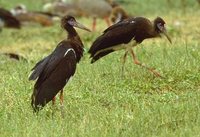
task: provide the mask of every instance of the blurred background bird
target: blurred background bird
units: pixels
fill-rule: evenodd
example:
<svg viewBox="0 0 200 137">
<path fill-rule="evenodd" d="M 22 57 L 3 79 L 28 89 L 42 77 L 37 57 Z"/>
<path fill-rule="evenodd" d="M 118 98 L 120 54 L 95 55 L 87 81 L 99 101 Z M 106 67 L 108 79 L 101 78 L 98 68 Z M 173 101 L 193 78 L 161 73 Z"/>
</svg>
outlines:
<svg viewBox="0 0 200 137">
<path fill-rule="evenodd" d="M 10 11 L 6 9 L 2 8 L 0 8 L 0 23 L 1 27 L 5 27 L 10 28 L 20 29 L 21 28 L 21 24 L 19 20 L 15 17 L 14 17 Z"/>
<path fill-rule="evenodd" d="M 133 17 L 133 16 L 128 14 L 125 10 L 118 2 L 114 1 L 110 1 L 110 5 L 112 6 L 112 12 L 110 17 L 113 24 L 117 23 L 118 22 L 128 18 Z"/>
<path fill-rule="evenodd" d="M 27 59 L 21 55 L 16 53 L 10 52 L 3 52 L 5 53 L 0 53 L 0 55 L 6 56 L 10 58 L 11 59 L 18 60 L 16 61 L 24 60 L 22 61 L 27 61 Z"/>
<path fill-rule="evenodd" d="M 111 24 L 109 18 L 111 14 L 112 10 L 112 7 L 111 6 L 107 1 L 103 0 L 74 0 L 73 2 L 84 14 L 86 16 L 93 18 L 92 29 L 94 32 L 96 29 L 96 20 L 99 18 L 104 19 L 106 22 L 107 26 L 110 26 Z"/>
<path fill-rule="evenodd" d="M 58 0 L 56 1 L 44 4 L 43 9 L 44 12 L 46 12 L 58 15 L 58 16 L 62 17 L 66 15 L 69 15 L 77 17 L 83 16 L 83 13 L 76 4 L 72 2 L 67 2 L 62 0 Z"/>
<path fill-rule="evenodd" d="M 48 13 L 36 12 L 32 11 L 28 11 L 25 5 L 21 4 L 18 5 L 12 9 L 11 8 L 11 12 L 13 15 L 14 16 L 21 22 L 25 24 L 36 23 L 37 23 L 43 26 L 52 26 L 53 24 L 53 20 L 52 18 L 53 16 L 46 14 Z"/>
</svg>

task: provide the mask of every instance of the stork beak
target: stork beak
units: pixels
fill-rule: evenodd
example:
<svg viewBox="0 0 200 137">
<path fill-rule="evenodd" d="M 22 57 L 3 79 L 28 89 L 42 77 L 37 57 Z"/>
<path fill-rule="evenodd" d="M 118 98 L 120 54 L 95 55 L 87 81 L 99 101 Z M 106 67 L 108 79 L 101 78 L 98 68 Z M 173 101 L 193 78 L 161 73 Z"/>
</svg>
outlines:
<svg viewBox="0 0 200 137">
<path fill-rule="evenodd" d="M 157 26 L 161 32 L 162 33 L 164 34 L 171 44 L 172 44 L 172 43 L 171 39 L 168 34 L 165 27 L 160 25 L 159 23 Z"/>
<path fill-rule="evenodd" d="M 169 36 L 165 28 L 164 28 L 162 32 L 166 37 L 171 44 L 172 44 L 171 38 Z"/>
<path fill-rule="evenodd" d="M 86 27 L 78 22 L 74 21 L 73 24 L 73 26 L 90 32 L 92 31 Z"/>
</svg>

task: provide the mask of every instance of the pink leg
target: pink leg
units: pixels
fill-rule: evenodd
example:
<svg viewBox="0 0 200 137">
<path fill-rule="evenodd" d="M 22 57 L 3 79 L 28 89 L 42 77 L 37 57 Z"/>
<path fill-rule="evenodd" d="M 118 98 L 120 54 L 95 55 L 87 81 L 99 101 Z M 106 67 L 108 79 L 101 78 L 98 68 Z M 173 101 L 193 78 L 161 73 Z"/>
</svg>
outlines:
<svg viewBox="0 0 200 137">
<path fill-rule="evenodd" d="M 56 98 L 55 96 L 52 100 L 52 105 L 55 105 Z"/>
<path fill-rule="evenodd" d="M 93 18 L 93 23 L 92 30 L 95 31 L 96 27 L 96 17 Z"/>
<path fill-rule="evenodd" d="M 64 117 L 64 107 L 63 103 L 64 99 L 63 92 L 63 88 L 60 93 L 60 101 L 61 115 L 63 119 Z"/>
<path fill-rule="evenodd" d="M 111 23 L 108 17 L 105 17 L 105 20 L 109 28 L 110 25 L 111 27 Z"/>
<path fill-rule="evenodd" d="M 142 63 L 138 60 L 137 59 L 133 50 L 131 49 L 130 51 L 133 58 L 133 60 L 135 64 L 145 68 L 154 74 L 155 76 L 160 77 L 162 76 L 157 72 L 157 70 L 156 72 L 154 68 L 151 68 Z"/>
</svg>

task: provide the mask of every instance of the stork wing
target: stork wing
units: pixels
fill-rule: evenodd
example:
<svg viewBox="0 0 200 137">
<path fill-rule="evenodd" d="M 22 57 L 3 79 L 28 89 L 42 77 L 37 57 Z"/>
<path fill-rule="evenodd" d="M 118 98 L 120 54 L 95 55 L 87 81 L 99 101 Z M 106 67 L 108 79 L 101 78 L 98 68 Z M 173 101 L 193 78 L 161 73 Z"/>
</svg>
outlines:
<svg viewBox="0 0 200 137">
<path fill-rule="evenodd" d="M 46 57 L 38 62 L 32 69 L 33 72 L 32 73 L 29 77 L 29 80 L 36 80 L 44 69 L 50 58 L 50 55 Z"/>
<path fill-rule="evenodd" d="M 66 53 L 64 53 L 67 49 L 66 47 L 62 46 L 62 45 L 64 41 L 62 41 L 51 54 L 40 61 L 32 68 L 33 71 L 29 78 L 29 80 L 35 80 L 39 77 L 41 77 L 41 73 L 44 80 L 49 74 L 55 69 L 55 68 L 58 63 L 59 63 L 62 58 L 63 60 L 63 55 Z"/>
<path fill-rule="evenodd" d="M 76 60 L 76 55 L 74 49 L 70 48 L 66 48 L 60 47 L 59 49 L 57 48 L 55 52 L 51 57 L 45 67 L 41 74 L 40 74 L 38 79 L 34 87 L 34 91 L 32 97 L 32 105 L 34 109 L 38 109 L 38 106 L 43 106 L 53 99 L 53 98 L 60 90 L 64 88 L 65 85 L 70 78 L 70 77 L 74 75 L 76 69 L 76 65 L 77 61 Z"/>
<path fill-rule="evenodd" d="M 116 23 L 109 27 L 105 30 L 104 29 L 104 33 L 105 33 L 112 30 L 121 26 L 124 26 L 130 24 L 130 20 L 134 20 L 134 18 L 127 18 L 129 19 L 122 20 Z"/>
<path fill-rule="evenodd" d="M 98 51 L 103 49 L 112 48 L 114 46 L 121 44 L 130 42 L 130 40 L 134 37 L 136 28 L 135 25 L 136 27 L 134 20 L 128 19 L 117 23 L 110 27 L 105 30 L 103 34 L 96 39 L 93 43 L 90 49 L 89 50 L 90 55 L 91 53 L 91 57 L 93 57 Z"/>
</svg>

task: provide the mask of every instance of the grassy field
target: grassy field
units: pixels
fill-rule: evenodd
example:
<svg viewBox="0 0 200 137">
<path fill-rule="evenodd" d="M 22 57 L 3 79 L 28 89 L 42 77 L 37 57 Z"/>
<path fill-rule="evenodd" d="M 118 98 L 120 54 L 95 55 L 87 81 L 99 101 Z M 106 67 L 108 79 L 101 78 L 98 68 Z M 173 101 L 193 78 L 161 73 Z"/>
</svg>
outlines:
<svg viewBox="0 0 200 137">
<path fill-rule="evenodd" d="M 58 99 L 56 103 L 57 107 L 53 117 L 52 115 L 51 102 L 40 112 L 38 116 L 34 115 L 30 103 L 30 97 L 32 93 L 34 82 L 28 81 L 28 76 L 35 63 L 50 53 L 60 41 L 66 37 L 66 33 L 61 29 L 59 22 L 52 27 L 44 28 L 38 25 L 34 26 L 25 26 L 20 30 L 4 29 L 0 35 L 0 46 L 1 52 L 16 52 L 27 58 L 29 62 L 11 60 L 4 56 L 0 56 L 0 137 L 16 136 L 33 137 L 59 137 L 63 136 L 94 137 L 129 137 L 137 136 L 152 137 L 158 136 L 161 137 L 200 137 L 200 48 L 200 7 L 195 0 L 186 0 L 186 8 L 181 4 L 181 0 L 177 0 L 176 3 L 170 5 L 164 0 L 130 0 L 132 4 L 124 5 L 130 14 L 144 16 L 152 20 L 157 16 L 161 16 L 166 20 L 168 31 L 174 43 L 170 45 L 166 38 L 149 40 L 144 41 L 142 44 L 135 48 L 139 60 L 157 69 L 162 74 L 164 78 L 157 78 L 147 71 L 133 64 L 130 55 L 125 67 L 125 76 L 121 78 L 121 57 L 125 51 L 121 51 L 108 55 L 91 66 L 87 51 L 97 36 L 107 27 L 104 21 L 98 19 L 98 26 L 96 32 L 89 33 L 81 30 L 77 30 L 79 33 L 85 46 L 86 51 L 82 59 L 77 68 L 76 74 L 64 89 L 64 103 L 65 117 L 62 119 Z M 25 0 L 0 0 L 0 5 L 6 8 L 10 8 L 19 3 L 24 3 L 32 10 L 39 10 L 43 1 Z M 91 19 L 79 18 L 78 21 L 89 27 L 91 26 Z"/>
</svg>

